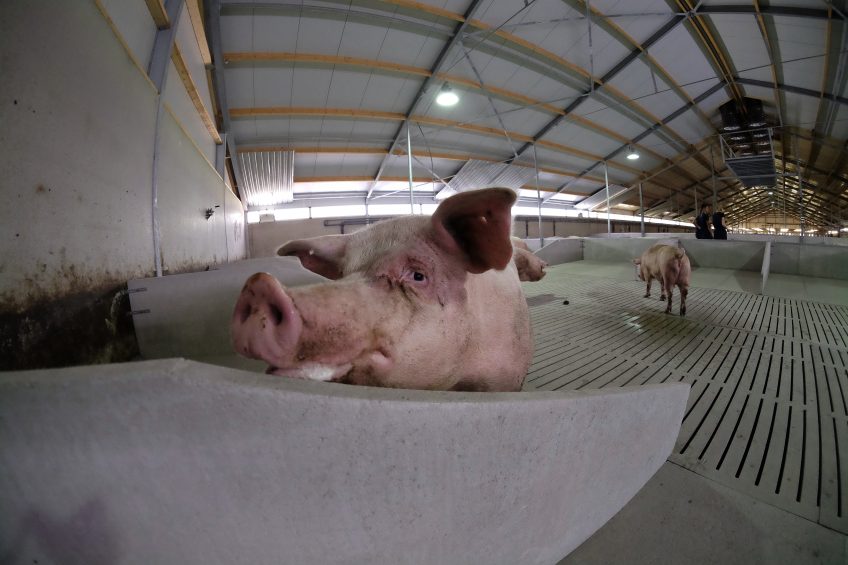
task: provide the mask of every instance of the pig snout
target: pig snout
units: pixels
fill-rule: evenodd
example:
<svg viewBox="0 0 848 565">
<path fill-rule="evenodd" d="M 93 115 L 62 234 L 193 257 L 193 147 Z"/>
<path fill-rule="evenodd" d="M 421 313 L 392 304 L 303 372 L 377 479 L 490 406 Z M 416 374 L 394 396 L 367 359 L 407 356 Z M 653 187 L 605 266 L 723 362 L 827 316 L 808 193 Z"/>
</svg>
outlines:
<svg viewBox="0 0 848 565">
<path fill-rule="evenodd" d="M 303 328 L 301 316 L 290 297 L 277 279 L 266 273 L 256 273 L 247 280 L 236 303 L 231 323 L 231 331 L 232 343 L 235 351 L 244 356 L 261 359 L 276 367 L 287 365 L 291 362 Z"/>
</svg>

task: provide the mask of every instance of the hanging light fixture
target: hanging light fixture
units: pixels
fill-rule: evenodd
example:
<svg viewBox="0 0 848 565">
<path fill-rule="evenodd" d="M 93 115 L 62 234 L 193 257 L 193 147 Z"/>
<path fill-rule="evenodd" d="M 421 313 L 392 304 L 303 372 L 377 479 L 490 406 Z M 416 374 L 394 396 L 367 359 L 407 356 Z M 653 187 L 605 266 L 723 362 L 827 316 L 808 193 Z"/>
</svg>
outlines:
<svg viewBox="0 0 848 565">
<path fill-rule="evenodd" d="M 456 104 L 460 100 L 456 93 L 454 93 L 448 83 L 444 83 L 439 93 L 436 98 L 436 103 L 442 106 L 452 106 Z"/>
<path fill-rule="evenodd" d="M 628 147 L 628 151 L 626 157 L 629 160 L 636 160 L 640 158 L 639 154 L 632 145 Z"/>
</svg>

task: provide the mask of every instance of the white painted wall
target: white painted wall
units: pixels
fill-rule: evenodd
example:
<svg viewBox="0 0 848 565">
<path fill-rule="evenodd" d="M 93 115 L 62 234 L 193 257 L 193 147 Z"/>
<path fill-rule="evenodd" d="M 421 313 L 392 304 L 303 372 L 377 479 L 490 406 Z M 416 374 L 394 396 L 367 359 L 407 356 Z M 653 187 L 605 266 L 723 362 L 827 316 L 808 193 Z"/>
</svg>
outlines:
<svg viewBox="0 0 848 565">
<path fill-rule="evenodd" d="M 154 271 L 151 204 L 152 166 L 156 104 L 155 91 L 140 66 L 146 65 L 156 29 L 143 0 L 50 2 L 15 0 L 0 3 L 0 145 L 0 187 L 5 203 L 0 209 L 0 311 L 22 312 L 33 303 L 149 275 Z M 175 272 L 246 257 L 243 208 L 213 168 L 215 145 L 172 68 L 166 100 L 171 97 L 176 107 L 164 113 L 161 120 L 160 207 L 165 270 Z M 180 46 L 194 72 L 200 59 L 196 41 L 183 40 Z M 210 220 L 204 219 L 205 208 L 220 206 Z M 206 84 L 205 74 L 194 78 L 197 85 Z M 186 13 L 182 25 L 191 25 Z"/>
<path fill-rule="evenodd" d="M 248 228 L 250 252 L 251 257 L 259 257 L 272 256 L 278 247 L 289 240 L 341 233 L 340 226 L 324 226 L 324 219 L 310 219 L 249 224 Z M 566 220 L 556 222 L 556 237 L 587 236 L 606 232 L 607 228 L 606 222 Z M 513 235 L 523 238 L 538 238 L 538 221 L 529 221 L 526 226 L 523 220 L 513 222 Z M 543 221 L 544 238 L 554 237 L 554 225 L 552 221 Z M 345 234 L 362 229 L 363 225 L 349 225 L 345 227 Z M 656 226 L 646 225 L 646 230 L 652 232 L 656 231 Z M 639 224 L 630 227 L 639 235 Z M 615 222 L 615 227 L 621 231 L 623 224 Z M 529 236 L 524 234 L 529 230 Z"/>
</svg>

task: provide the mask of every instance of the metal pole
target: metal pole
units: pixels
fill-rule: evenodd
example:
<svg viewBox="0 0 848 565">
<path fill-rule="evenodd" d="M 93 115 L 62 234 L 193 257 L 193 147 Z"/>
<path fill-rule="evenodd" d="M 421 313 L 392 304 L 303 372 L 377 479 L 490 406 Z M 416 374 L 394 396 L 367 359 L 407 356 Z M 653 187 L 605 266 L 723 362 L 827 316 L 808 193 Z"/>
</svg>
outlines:
<svg viewBox="0 0 848 565">
<path fill-rule="evenodd" d="M 695 214 L 697 215 L 699 210 L 698 205 L 698 197 L 697 188 L 693 187 L 694 202 L 694 206 Z"/>
<path fill-rule="evenodd" d="M 410 199 L 411 214 L 414 215 L 414 205 L 413 182 L 412 159 L 411 137 L 409 124 L 407 126 L 407 142 L 408 164 L 409 183 Z"/>
<path fill-rule="evenodd" d="M 801 240 L 799 241 L 803 242 L 805 224 L 804 226 L 804 222 L 803 199 L 802 184 L 802 177 L 800 163 L 800 159 L 796 159 L 796 169 L 798 180 L 798 190 L 799 212 L 800 234 Z M 800 146 L 799 148 L 799 155 L 800 153 Z"/>
<path fill-rule="evenodd" d="M 157 89 L 155 98 L 156 102 L 156 110 L 154 132 L 152 166 L 151 205 L 155 277 L 163 277 L 163 264 L 161 252 L 161 236 L 158 199 L 158 173 L 160 157 L 160 136 L 161 116 L 163 112 L 164 94 L 167 83 L 170 58 L 175 41 L 177 26 L 184 4 L 183 0 L 169 0 L 166 7 L 166 11 L 171 24 L 169 28 L 157 31 L 148 70 L 148 74 Z"/>
<path fill-rule="evenodd" d="M 533 147 L 533 154 L 535 175 L 538 203 L 538 219 L 539 229 L 540 247 L 544 246 L 543 226 L 542 217 L 542 201 L 539 183 L 539 178 L 536 147 L 534 142 Z"/>
<path fill-rule="evenodd" d="M 640 224 L 641 237 L 645 237 L 645 224 L 644 219 L 645 219 L 644 215 L 645 209 L 644 211 L 642 188 L 642 183 L 639 183 L 639 191 L 640 213 L 641 217 Z"/>
<path fill-rule="evenodd" d="M 611 232 L 610 206 L 609 186 L 608 175 L 608 170 L 606 160 L 604 163 L 605 184 L 606 190 L 607 217 L 608 233 L 609 235 Z"/>
<path fill-rule="evenodd" d="M 717 197 L 716 178 L 714 160 L 714 151 L 711 142 L 709 146 L 710 150 L 710 154 L 711 174 L 712 178 L 713 198 L 713 208 L 715 212 L 717 205 Z"/>
</svg>

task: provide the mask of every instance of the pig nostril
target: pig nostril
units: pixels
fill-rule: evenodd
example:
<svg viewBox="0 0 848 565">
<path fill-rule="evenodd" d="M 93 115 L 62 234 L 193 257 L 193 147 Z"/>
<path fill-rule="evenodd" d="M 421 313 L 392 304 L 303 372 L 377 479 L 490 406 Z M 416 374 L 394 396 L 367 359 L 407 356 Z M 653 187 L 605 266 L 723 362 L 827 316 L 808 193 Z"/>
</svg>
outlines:
<svg viewBox="0 0 848 565">
<path fill-rule="evenodd" d="M 284 317 L 282 311 L 278 307 L 274 305 L 270 305 L 270 313 L 272 317 L 275 326 L 279 326 L 282 322 Z"/>
</svg>

